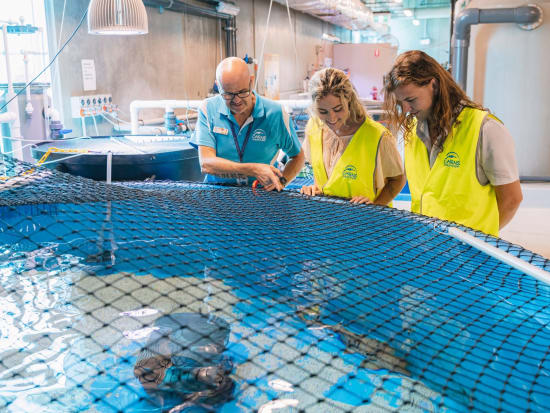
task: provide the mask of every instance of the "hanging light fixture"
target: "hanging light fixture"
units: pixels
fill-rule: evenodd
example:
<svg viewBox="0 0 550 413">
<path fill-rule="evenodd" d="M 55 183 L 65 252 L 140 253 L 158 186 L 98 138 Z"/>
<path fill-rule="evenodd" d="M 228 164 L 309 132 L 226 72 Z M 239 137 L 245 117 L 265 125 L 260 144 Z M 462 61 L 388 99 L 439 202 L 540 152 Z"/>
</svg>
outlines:
<svg viewBox="0 0 550 413">
<path fill-rule="evenodd" d="M 90 34 L 107 35 L 123 35 L 144 34 L 148 34 L 148 22 L 145 7 L 142 0 L 90 0 L 88 11 L 88 31 Z"/>
</svg>

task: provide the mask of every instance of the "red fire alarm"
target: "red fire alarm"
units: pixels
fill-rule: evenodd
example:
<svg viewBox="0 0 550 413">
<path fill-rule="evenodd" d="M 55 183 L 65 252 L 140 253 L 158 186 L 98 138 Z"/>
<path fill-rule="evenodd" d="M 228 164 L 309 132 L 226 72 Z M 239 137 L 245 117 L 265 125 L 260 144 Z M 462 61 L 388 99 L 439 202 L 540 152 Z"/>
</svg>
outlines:
<svg viewBox="0 0 550 413">
<path fill-rule="evenodd" d="M 380 49 L 378 48 L 376 48 L 374 52 L 374 56 L 377 57 L 381 56 L 380 55 Z"/>
</svg>

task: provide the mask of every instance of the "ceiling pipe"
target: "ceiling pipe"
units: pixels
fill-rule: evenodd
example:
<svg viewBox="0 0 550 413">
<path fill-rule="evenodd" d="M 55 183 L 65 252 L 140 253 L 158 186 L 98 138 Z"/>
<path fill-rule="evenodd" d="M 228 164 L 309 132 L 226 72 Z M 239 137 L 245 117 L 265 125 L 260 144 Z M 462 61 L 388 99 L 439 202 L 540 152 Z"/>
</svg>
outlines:
<svg viewBox="0 0 550 413">
<path fill-rule="evenodd" d="M 372 11 L 360 0 L 274 0 L 278 3 L 284 6 L 288 5 L 292 9 L 311 15 L 319 19 L 350 30 L 365 30 L 372 26 L 374 22 Z"/>
<path fill-rule="evenodd" d="M 225 20 L 230 19 L 235 16 L 225 13 L 217 12 L 216 8 L 207 6 L 200 6 L 180 0 L 143 0 L 144 6 L 155 7 L 161 7 L 165 10 L 189 14 L 199 16 L 217 18 L 223 19 Z"/>
<path fill-rule="evenodd" d="M 224 29 L 226 33 L 226 57 L 235 56 L 236 54 L 236 33 L 235 16 L 231 14 L 220 12 L 214 7 L 209 5 L 200 6 L 180 0 L 143 0 L 144 5 L 150 7 L 161 7 L 165 10 L 188 14 L 197 16 L 215 18 L 223 20 L 225 23 Z"/>
<path fill-rule="evenodd" d="M 470 40 L 471 26 L 476 24 L 509 23 L 515 23 L 525 30 L 532 30 L 538 27 L 542 24 L 543 11 L 540 7 L 534 5 L 514 8 L 481 9 L 475 8 L 465 9 L 457 15 L 454 24 L 454 32 L 452 42 L 453 45 L 451 58 L 452 74 L 457 83 L 465 90 L 467 79 L 468 51 Z"/>
</svg>

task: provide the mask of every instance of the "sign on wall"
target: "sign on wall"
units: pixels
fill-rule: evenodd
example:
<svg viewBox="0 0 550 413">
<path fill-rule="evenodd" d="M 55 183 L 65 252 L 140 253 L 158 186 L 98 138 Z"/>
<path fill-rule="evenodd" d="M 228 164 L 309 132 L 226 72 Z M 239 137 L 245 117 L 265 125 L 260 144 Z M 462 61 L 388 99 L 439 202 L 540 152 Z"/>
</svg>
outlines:
<svg viewBox="0 0 550 413">
<path fill-rule="evenodd" d="M 82 59 L 81 62 L 82 67 L 83 89 L 85 91 L 96 91 L 96 77 L 95 64 L 93 59 Z"/>
</svg>

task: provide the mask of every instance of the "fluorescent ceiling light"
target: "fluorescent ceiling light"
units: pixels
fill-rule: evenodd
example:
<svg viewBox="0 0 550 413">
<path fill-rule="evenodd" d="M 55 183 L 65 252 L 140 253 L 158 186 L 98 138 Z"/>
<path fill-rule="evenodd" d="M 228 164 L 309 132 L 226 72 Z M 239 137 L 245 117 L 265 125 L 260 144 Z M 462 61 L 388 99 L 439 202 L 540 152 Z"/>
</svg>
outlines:
<svg viewBox="0 0 550 413">
<path fill-rule="evenodd" d="M 395 2 L 393 3 L 402 4 L 403 2 L 403 0 L 392 0 Z"/>
<path fill-rule="evenodd" d="M 142 0 L 91 0 L 88 9 L 88 31 L 90 34 L 105 35 L 123 35 L 148 34 L 148 22 L 145 7 Z"/>
<path fill-rule="evenodd" d="M 423 45 L 430 45 L 431 43 L 431 39 L 429 38 L 424 38 L 420 39 L 420 44 Z"/>
<path fill-rule="evenodd" d="M 413 14 L 412 10 L 408 9 L 405 9 L 404 11 L 404 15 L 407 17 L 412 17 L 413 15 Z"/>
<path fill-rule="evenodd" d="M 227 14 L 232 16 L 236 16 L 240 13 L 240 9 L 237 5 L 224 2 L 219 2 L 217 5 L 216 10 L 220 13 L 222 13 Z"/>
<path fill-rule="evenodd" d="M 420 25 L 420 20 L 419 20 L 415 18 L 415 19 L 412 20 L 413 25 L 418 26 Z"/>
</svg>

